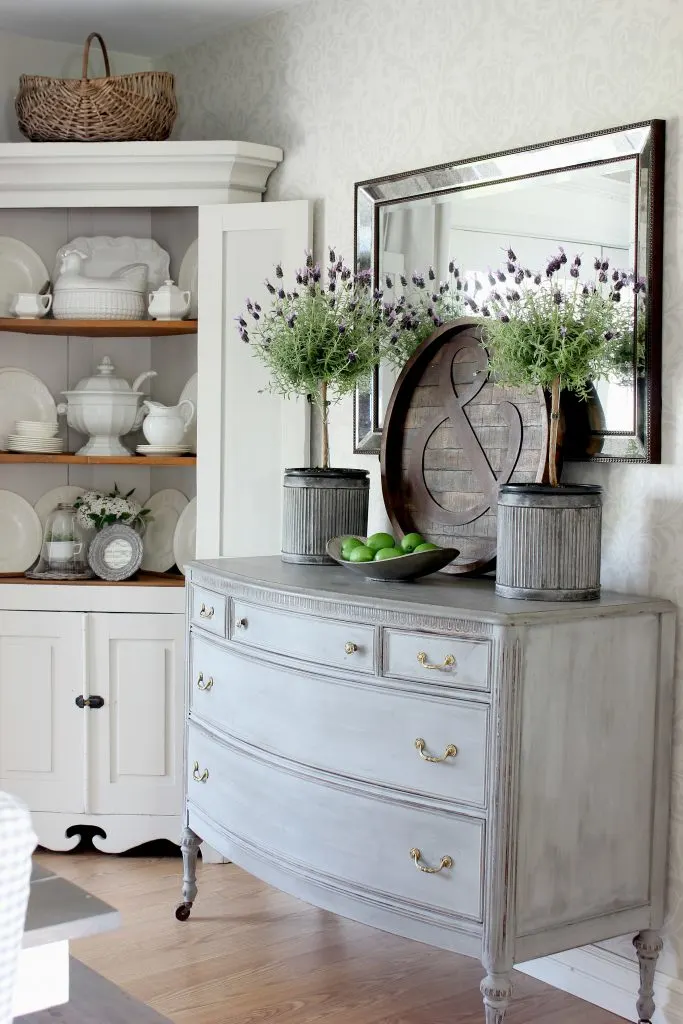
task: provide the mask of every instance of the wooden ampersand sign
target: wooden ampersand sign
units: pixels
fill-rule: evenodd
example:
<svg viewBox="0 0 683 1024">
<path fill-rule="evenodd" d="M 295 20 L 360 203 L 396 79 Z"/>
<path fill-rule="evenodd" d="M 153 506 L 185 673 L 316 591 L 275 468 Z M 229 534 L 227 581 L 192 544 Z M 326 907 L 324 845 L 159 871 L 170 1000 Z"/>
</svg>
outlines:
<svg viewBox="0 0 683 1024">
<path fill-rule="evenodd" d="M 404 368 L 392 394 L 385 421 L 381 452 L 383 496 L 394 528 L 405 533 L 416 530 L 434 543 L 459 548 L 461 556 L 444 571 L 462 574 L 480 574 L 495 567 L 497 494 L 502 483 L 540 481 L 543 477 L 547 446 L 547 412 L 542 388 L 530 392 L 496 385 L 490 380 L 479 322 L 464 318 L 440 328 L 420 346 Z"/>
</svg>

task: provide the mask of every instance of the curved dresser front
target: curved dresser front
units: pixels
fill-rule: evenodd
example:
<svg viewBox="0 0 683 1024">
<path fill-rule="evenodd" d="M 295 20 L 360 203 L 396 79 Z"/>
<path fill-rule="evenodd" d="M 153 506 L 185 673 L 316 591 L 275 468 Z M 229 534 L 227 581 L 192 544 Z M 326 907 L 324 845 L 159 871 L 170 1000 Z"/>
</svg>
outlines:
<svg viewBox="0 0 683 1024">
<path fill-rule="evenodd" d="M 201 839 L 256 876 L 309 902 L 392 932 L 481 958 L 487 973 L 482 985 L 487 1022 L 503 1021 L 513 963 L 624 933 L 656 929 L 661 925 L 666 841 L 673 643 L 672 608 L 666 602 L 615 595 L 584 604 L 544 604 L 496 599 L 491 582 L 433 578 L 414 585 L 368 583 L 339 568 L 296 566 L 265 558 L 193 563 L 188 590 L 187 826 L 183 834 L 184 886 L 178 919 L 187 919 L 196 895 L 195 863 Z"/>
</svg>

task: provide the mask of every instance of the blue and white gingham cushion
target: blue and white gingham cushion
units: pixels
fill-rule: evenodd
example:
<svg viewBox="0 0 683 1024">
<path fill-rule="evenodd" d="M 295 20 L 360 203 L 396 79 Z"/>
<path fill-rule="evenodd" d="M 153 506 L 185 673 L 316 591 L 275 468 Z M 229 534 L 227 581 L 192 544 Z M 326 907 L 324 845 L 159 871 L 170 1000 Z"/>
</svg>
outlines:
<svg viewBox="0 0 683 1024">
<path fill-rule="evenodd" d="M 14 986 L 16 970 L 24 926 L 30 886 L 31 866 L 31 857 L 36 845 L 36 837 L 33 831 L 30 815 L 26 807 L 10 795 L 0 792 L 0 1024 L 11 1024 Z"/>
</svg>

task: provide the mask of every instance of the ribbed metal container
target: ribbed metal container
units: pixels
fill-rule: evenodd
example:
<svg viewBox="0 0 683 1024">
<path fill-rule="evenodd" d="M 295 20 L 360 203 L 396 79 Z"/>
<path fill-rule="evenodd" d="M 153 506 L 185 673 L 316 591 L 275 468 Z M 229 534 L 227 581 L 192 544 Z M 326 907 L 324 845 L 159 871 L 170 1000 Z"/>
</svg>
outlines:
<svg viewBox="0 0 683 1024">
<path fill-rule="evenodd" d="M 498 503 L 496 593 L 501 597 L 551 601 L 577 601 L 598 599 L 600 592 L 601 526 L 602 507 L 600 486 L 565 485 L 555 488 L 544 485 L 505 485 L 500 489 Z"/>
<path fill-rule="evenodd" d="M 331 538 L 343 535 L 365 536 L 367 532 L 369 497 L 369 474 L 366 470 L 346 469 L 287 469 L 284 476 L 283 525 L 282 534 L 282 561 L 304 564 L 335 564 L 326 552 L 326 545 Z"/>
</svg>

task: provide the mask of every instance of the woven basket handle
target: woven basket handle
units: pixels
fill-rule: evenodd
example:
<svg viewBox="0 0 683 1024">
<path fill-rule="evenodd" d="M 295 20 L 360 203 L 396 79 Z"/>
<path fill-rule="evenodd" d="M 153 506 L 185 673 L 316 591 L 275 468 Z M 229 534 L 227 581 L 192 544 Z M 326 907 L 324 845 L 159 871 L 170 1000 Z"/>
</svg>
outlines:
<svg viewBox="0 0 683 1024">
<path fill-rule="evenodd" d="M 111 71 L 108 53 L 105 43 L 101 35 L 96 32 L 92 32 L 87 38 L 84 48 L 82 70 L 82 79 L 85 80 L 88 78 L 88 70 L 90 47 L 93 40 L 97 40 L 101 48 L 104 60 L 105 68 L 105 75 L 107 78 L 111 76 Z"/>
</svg>

